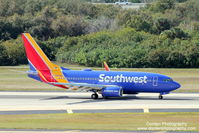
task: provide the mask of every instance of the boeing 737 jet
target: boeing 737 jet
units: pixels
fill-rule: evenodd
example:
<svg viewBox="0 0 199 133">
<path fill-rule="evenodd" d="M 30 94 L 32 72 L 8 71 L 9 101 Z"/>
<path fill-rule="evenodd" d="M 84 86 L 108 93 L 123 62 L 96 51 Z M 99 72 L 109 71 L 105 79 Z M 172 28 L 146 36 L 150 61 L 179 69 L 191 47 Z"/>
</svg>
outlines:
<svg viewBox="0 0 199 133">
<path fill-rule="evenodd" d="M 105 67 L 106 71 L 95 71 L 90 69 L 80 70 L 71 70 L 57 65 L 52 63 L 45 54 L 29 33 L 23 33 L 22 36 L 26 53 L 30 68 L 31 69 L 27 72 L 29 77 L 42 82 L 62 88 L 75 90 L 79 89 L 81 90 L 94 92 L 91 96 L 92 99 L 97 99 L 99 94 L 101 94 L 103 98 L 120 97 L 124 94 L 152 93 L 159 93 L 159 99 L 162 99 L 164 94 L 167 94 L 174 90 L 180 88 L 180 84 L 174 81 L 169 77 L 164 75 L 153 73 L 143 72 L 111 71 L 105 62 Z"/>
</svg>

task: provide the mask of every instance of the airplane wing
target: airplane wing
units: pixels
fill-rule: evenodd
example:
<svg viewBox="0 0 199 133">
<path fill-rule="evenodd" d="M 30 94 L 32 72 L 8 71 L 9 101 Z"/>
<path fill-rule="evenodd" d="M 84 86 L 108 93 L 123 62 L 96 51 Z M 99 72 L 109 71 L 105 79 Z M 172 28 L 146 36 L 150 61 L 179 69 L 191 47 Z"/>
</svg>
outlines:
<svg viewBox="0 0 199 133">
<path fill-rule="evenodd" d="M 77 88 L 82 88 L 87 87 L 89 89 L 90 88 L 91 90 L 91 88 L 95 89 L 100 90 L 103 88 L 110 87 L 119 87 L 121 86 L 114 85 L 110 85 L 96 84 L 81 83 L 77 83 L 71 82 L 73 83 L 69 82 L 71 83 L 62 83 L 54 82 L 52 83 L 51 81 L 51 84 L 60 85 L 66 85 L 70 87 L 77 86 L 79 87 Z"/>
</svg>

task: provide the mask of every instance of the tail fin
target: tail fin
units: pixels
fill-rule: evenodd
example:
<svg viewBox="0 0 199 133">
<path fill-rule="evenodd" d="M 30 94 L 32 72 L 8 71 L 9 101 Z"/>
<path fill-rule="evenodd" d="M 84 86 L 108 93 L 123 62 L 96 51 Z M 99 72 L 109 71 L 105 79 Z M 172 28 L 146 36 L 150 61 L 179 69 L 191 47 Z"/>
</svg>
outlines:
<svg viewBox="0 0 199 133">
<path fill-rule="evenodd" d="M 104 60 L 104 66 L 106 71 L 110 71 L 110 69 L 106 62 Z"/>
<path fill-rule="evenodd" d="M 64 75 L 63 75 L 61 67 L 52 63 L 45 54 L 32 37 L 29 33 L 23 33 L 22 36 L 26 53 L 28 61 L 29 61 L 30 69 L 34 71 L 37 71 L 40 78 L 43 82 L 47 82 L 48 83 L 53 82 L 68 83 L 67 79 L 65 79 Z"/>
</svg>

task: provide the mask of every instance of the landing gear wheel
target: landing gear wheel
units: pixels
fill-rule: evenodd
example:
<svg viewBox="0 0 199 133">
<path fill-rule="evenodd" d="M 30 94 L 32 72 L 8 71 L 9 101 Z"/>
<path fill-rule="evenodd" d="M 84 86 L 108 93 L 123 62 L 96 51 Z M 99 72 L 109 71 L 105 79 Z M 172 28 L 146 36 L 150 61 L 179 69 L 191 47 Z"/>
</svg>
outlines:
<svg viewBox="0 0 199 133">
<path fill-rule="evenodd" d="M 93 99 L 98 99 L 98 94 L 92 94 L 91 97 Z"/>
<path fill-rule="evenodd" d="M 159 99 L 163 99 L 163 96 L 161 95 L 160 94 Z"/>
</svg>

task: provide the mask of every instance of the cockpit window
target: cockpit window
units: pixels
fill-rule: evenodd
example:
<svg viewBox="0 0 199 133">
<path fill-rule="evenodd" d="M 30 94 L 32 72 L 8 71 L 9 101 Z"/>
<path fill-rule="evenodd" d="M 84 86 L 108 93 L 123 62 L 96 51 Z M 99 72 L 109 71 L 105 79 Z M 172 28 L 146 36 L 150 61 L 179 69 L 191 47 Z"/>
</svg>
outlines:
<svg viewBox="0 0 199 133">
<path fill-rule="evenodd" d="M 164 81 L 169 82 L 170 81 L 174 81 L 170 78 L 168 79 L 164 79 Z"/>
</svg>

